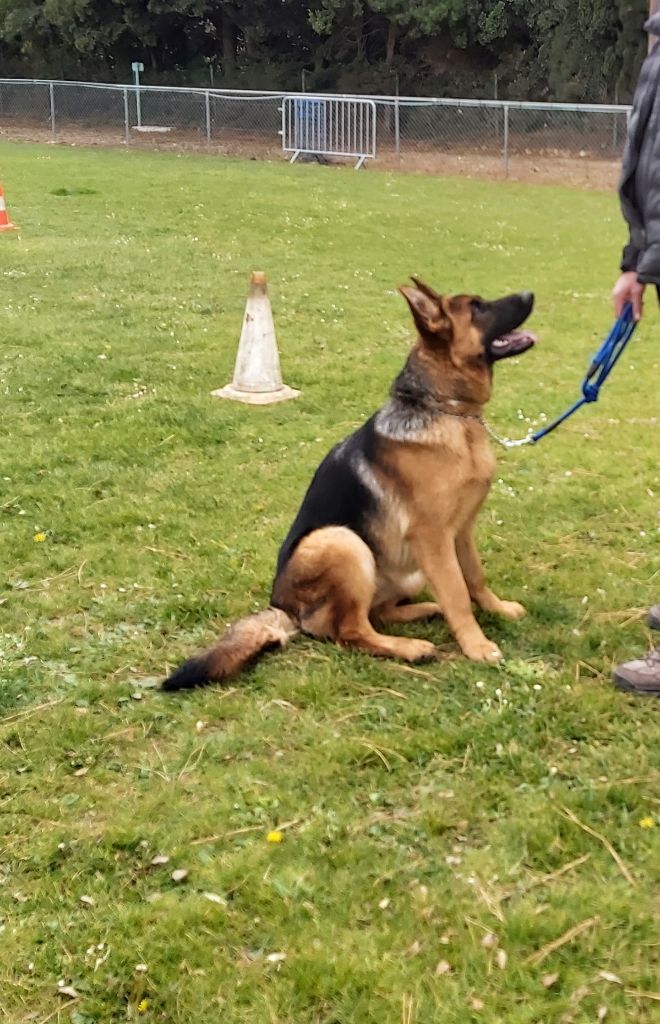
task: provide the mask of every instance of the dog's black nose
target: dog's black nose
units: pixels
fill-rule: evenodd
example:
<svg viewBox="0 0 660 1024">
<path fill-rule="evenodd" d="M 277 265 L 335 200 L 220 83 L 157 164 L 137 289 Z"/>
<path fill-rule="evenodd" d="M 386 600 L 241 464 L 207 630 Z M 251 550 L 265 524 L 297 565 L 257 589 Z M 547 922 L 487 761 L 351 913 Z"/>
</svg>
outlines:
<svg viewBox="0 0 660 1024">
<path fill-rule="evenodd" d="M 523 303 L 531 307 L 534 303 L 534 293 L 527 291 L 520 293 L 520 298 Z"/>
</svg>

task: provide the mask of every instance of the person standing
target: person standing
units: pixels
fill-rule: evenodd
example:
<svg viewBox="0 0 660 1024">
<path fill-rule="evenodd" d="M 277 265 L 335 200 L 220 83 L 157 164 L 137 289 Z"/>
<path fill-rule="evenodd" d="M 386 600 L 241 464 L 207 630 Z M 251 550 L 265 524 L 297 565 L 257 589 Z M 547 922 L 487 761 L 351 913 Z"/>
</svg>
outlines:
<svg viewBox="0 0 660 1024">
<path fill-rule="evenodd" d="M 616 317 L 620 316 L 625 305 L 631 302 L 635 319 L 640 320 L 642 316 L 645 291 L 648 285 L 655 285 L 660 301 L 660 42 L 656 39 L 643 63 L 633 101 L 622 165 L 619 193 L 622 212 L 629 229 L 629 239 L 623 251 L 620 274 L 613 288 L 612 297 Z M 614 668 L 613 678 L 616 688 L 641 695 L 660 695 L 660 645 L 644 657 L 626 662 Z M 650 37 L 660 37 L 660 13 L 652 13 L 644 26 Z M 660 604 L 652 607 L 647 620 L 651 628 L 660 630 Z"/>
</svg>

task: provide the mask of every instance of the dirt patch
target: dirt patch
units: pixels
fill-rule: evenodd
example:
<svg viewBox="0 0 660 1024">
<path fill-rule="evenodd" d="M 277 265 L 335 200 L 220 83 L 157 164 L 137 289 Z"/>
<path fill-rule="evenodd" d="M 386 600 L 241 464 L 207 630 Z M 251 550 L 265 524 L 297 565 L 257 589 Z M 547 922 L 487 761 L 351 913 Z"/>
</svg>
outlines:
<svg viewBox="0 0 660 1024">
<path fill-rule="evenodd" d="M 535 154 L 511 154 L 506 169 L 502 155 L 476 152 L 464 153 L 413 150 L 399 155 L 386 153 L 379 154 L 377 165 L 382 168 L 444 176 L 457 176 L 490 180 L 500 180 L 602 190 L 613 190 L 616 186 L 620 166 L 618 161 L 606 161 L 566 154 L 560 155 L 539 153 Z"/>
<path fill-rule="evenodd" d="M 392 149 L 380 149 L 376 160 L 366 165 L 373 170 L 391 170 L 442 176 L 457 176 L 489 180 L 500 180 L 601 190 L 613 190 L 616 185 L 620 165 L 618 160 L 606 159 L 582 150 L 575 153 L 555 148 L 511 152 L 506 167 L 502 154 L 494 151 L 436 148 L 421 143 L 405 144 L 399 155 Z M 162 134 L 150 134 L 131 131 L 127 141 L 123 127 L 100 129 L 60 124 L 55 135 L 48 129 L 30 124 L 6 123 L 0 130 L 0 138 L 11 141 L 35 142 L 67 146 L 135 149 L 162 152 L 192 152 L 257 160 L 282 160 L 287 158 L 278 143 L 255 134 L 233 130 L 223 132 L 221 138 L 213 139 L 209 145 L 201 133 L 194 131 L 173 130 Z"/>
</svg>

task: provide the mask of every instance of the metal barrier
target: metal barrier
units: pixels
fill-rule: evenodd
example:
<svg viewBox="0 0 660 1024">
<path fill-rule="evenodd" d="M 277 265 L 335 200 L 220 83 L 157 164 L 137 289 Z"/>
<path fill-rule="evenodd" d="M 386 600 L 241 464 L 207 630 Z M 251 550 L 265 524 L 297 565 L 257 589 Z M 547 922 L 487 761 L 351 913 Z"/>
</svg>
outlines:
<svg viewBox="0 0 660 1024">
<path fill-rule="evenodd" d="M 350 157 L 358 159 L 354 169 L 362 167 L 365 161 L 376 157 L 376 105 L 373 100 L 353 98 L 304 95 L 284 97 L 281 109 L 282 115 L 282 147 L 284 152 L 292 152 L 291 163 L 295 162 L 301 155 Z"/>
</svg>

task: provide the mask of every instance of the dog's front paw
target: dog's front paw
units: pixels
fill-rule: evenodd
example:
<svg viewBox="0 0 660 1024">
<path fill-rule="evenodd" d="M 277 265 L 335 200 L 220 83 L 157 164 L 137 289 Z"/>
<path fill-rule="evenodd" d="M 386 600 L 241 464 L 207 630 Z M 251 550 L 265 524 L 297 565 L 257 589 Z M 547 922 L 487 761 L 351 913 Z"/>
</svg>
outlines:
<svg viewBox="0 0 660 1024">
<path fill-rule="evenodd" d="M 484 636 L 461 642 L 461 647 L 465 656 L 471 660 L 495 664 L 499 662 L 503 659 L 503 654 L 497 645 Z"/>
<path fill-rule="evenodd" d="M 527 612 L 526 608 L 519 602 L 502 600 L 498 609 L 498 614 L 506 619 L 516 621 L 521 619 L 526 616 Z"/>
<path fill-rule="evenodd" d="M 407 649 L 405 655 L 406 660 L 414 662 L 425 662 L 435 660 L 438 655 L 438 651 L 434 644 L 428 641 L 420 640 L 408 640 Z"/>
</svg>

